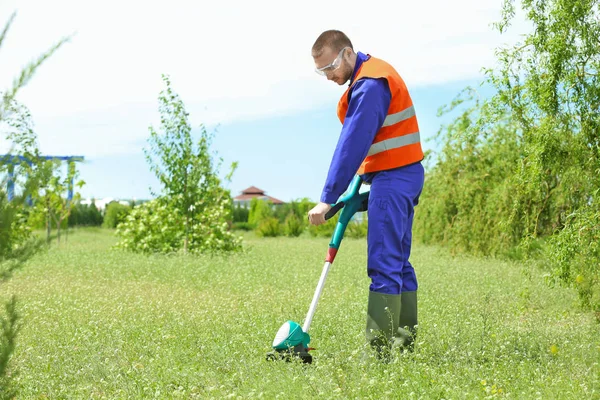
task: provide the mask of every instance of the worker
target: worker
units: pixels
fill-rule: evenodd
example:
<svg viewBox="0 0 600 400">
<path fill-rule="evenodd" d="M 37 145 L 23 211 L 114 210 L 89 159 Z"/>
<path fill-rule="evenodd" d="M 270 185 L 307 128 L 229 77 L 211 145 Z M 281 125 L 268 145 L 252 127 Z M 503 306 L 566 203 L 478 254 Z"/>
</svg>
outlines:
<svg viewBox="0 0 600 400">
<path fill-rule="evenodd" d="M 424 185 L 423 153 L 417 119 L 412 100 L 404 81 L 392 65 L 374 56 L 355 51 L 349 38 L 340 30 L 327 30 L 318 36 L 311 50 L 317 73 L 341 86 L 348 84 L 338 103 L 337 112 L 342 128 L 330 165 L 319 203 L 308 212 L 310 224 L 317 225 L 325 223 L 325 215 L 345 191 L 356 174 L 370 187 L 367 214 L 368 218 L 367 251 L 367 273 L 370 279 L 367 309 L 366 340 L 380 359 L 389 360 L 394 348 L 413 350 L 417 329 L 417 294 L 418 284 L 415 271 L 409 260 L 411 250 L 414 209 L 417 204 Z"/>
</svg>

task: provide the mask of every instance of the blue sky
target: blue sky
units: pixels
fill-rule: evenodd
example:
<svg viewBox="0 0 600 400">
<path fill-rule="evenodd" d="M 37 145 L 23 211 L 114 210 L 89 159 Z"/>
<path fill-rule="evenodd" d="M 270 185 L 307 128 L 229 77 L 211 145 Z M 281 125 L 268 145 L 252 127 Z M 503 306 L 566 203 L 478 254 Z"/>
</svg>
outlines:
<svg viewBox="0 0 600 400">
<path fill-rule="evenodd" d="M 336 105 L 334 101 L 330 105 L 313 110 L 270 117 L 226 123 L 216 127 L 212 125 L 207 129 L 215 134 L 212 147 L 224 160 L 220 170 L 222 176 L 227 173 L 232 162 L 237 161 L 239 165 L 228 186 L 234 196 L 247 187 L 253 185 L 265 190 L 270 195 L 285 201 L 302 197 L 308 197 L 314 200 L 319 198 L 341 127 L 336 115 Z M 150 170 L 141 150 L 130 154 L 122 154 L 93 157 L 88 157 L 87 162 L 79 168 L 88 185 L 81 191 L 84 196 L 106 196 L 122 198 L 149 198 L 148 187 L 159 188 L 158 183 Z M 467 85 L 477 86 L 479 82 L 474 80 L 419 87 L 411 92 L 417 111 L 425 149 L 432 149 L 435 143 L 429 139 L 435 136 L 441 124 L 449 122 L 449 117 L 437 117 L 437 111 L 440 106 L 447 104 Z M 137 144 L 140 149 L 146 145 L 146 139 L 140 139 Z M 332 84 L 324 80 L 323 85 Z"/>
<path fill-rule="evenodd" d="M 382 58 L 394 65 L 408 85 L 415 104 L 423 139 L 433 138 L 443 121 L 436 117 L 437 108 L 450 102 L 466 85 L 477 85 L 482 79 L 482 67 L 494 67 L 496 48 L 516 43 L 526 27 L 519 13 L 511 31 L 501 35 L 489 26 L 500 19 L 501 0 L 467 0 L 397 3 L 381 0 L 372 0 L 359 16 L 344 12 L 364 5 L 357 0 L 348 0 L 341 11 L 336 3 L 308 0 L 293 5 L 293 14 L 278 0 L 224 0 L 217 2 L 177 0 L 162 2 L 108 0 L 98 3 L 69 0 L 7 0 L 0 3 L 0 15 L 5 22 L 14 10 L 18 16 L 0 50 L 0 84 L 7 89 L 24 65 L 66 35 L 74 34 L 71 40 L 50 58 L 16 98 L 31 110 L 42 153 L 46 155 L 85 155 L 86 163 L 81 166 L 81 178 L 88 183 L 81 192 L 84 197 L 149 198 L 149 187 L 157 184 L 141 152 L 149 135 L 148 126 L 158 126 L 157 98 L 163 86 L 161 74 L 169 74 L 174 90 L 183 98 L 193 127 L 204 123 L 212 132 L 217 125 L 213 147 L 224 159 L 223 174 L 233 160 L 240 164 L 229 187 L 234 195 L 251 184 L 284 201 L 302 197 L 318 200 L 340 129 L 336 114 L 337 100 L 345 89 L 316 75 L 310 49 L 317 36 L 326 29 L 340 29 L 350 36 L 355 49 Z M 0 154 L 10 148 L 0 132 Z M 434 145 L 425 141 L 425 150 Z"/>
</svg>

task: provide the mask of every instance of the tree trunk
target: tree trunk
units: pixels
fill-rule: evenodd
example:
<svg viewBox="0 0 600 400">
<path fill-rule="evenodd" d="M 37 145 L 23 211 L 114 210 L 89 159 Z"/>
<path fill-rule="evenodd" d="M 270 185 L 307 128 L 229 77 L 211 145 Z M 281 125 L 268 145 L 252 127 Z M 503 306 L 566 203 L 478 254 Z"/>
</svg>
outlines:
<svg viewBox="0 0 600 400">
<path fill-rule="evenodd" d="M 60 244 L 60 237 L 61 221 L 60 219 L 56 219 L 57 227 L 57 243 Z"/>
<path fill-rule="evenodd" d="M 186 215 L 185 229 L 184 244 L 183 251 L 184 249 L 184 254 L 187 254 L 188 249 L 189 231 L 189 216 Z"/>
<path fill-rule="evenodd" d="M 185 224 L 184 245 L 184 254 L 187 254 L 188 249 L 189 231 L 189 214 L 190 212 L 189 207 L 188 205 L 184 211 L 186 217 Z M 187 197 L 187 174 L 187 169 L 184 175 L 184 189 L 183 194 L 185 200 Z M 187 204 L 187 201 L 185 201 L 184 204 Z"/>
<path fill-rule="evenodd" d="M 51 225 L 50 205 L 50 201 L 48 197 L 46 202 L 47 204 L 47 210 L 48 208 L 46 219 L 47 238 L 46 239 L 48 244 L 50 243 Z"/>
<path fill-rule="evenodd" d="M 60 231 L 61 219 L 57 218 L 57 217 L 53 212 L 52 217 L 53 218 L 57 228 L 57 243 L 60 244 Z"/>
</svg>

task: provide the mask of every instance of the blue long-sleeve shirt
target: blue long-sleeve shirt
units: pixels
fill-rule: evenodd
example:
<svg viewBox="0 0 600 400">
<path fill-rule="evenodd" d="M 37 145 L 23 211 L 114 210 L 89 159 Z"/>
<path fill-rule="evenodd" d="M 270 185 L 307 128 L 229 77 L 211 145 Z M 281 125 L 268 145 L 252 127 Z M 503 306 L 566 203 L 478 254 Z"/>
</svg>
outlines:
<svg viewBox="0 0 600 400">
<path fill-rule="evenodd" d="M 386 80 L 380 79 L 364 78 L 357 82 L 350 91 L 348 109 L 337 145 L 333 155 L 328 174 L 321 196 L 320 201 L 333 205 L 346 190 L 366 156 L 377 132 L 381 127 L 387 114 L 391 98 L 391 93 Z M 349 84 L 354 81 L 358 70 L 364 61 L 368 59 L 368 55 L 358 52 L 356 64 Z M 362 179 L 368 182 L 370 178 L 369 174 L 364 174 Z"/>
</svg>

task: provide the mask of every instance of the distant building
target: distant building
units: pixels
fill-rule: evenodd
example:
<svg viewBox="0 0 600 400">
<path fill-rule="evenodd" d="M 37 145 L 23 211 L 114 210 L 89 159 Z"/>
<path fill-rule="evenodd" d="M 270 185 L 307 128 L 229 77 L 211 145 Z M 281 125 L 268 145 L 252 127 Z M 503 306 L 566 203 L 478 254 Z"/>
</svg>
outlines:
<svg viewBox="0 0 600 400">
<path fill-rule="evenodd" d="M 250 203 L 253 198 L 270 201 L 274 206 L 282 205 L 284 202 L 280 200 L 270 196 L 266 195 L 266 192 L 258 188 L 252 186 L 240 192 L 241 194 L 233 198 L 234 207 L 238 205 L 241 207 L 248 208 L 250 207 Z"/>
</svg>

